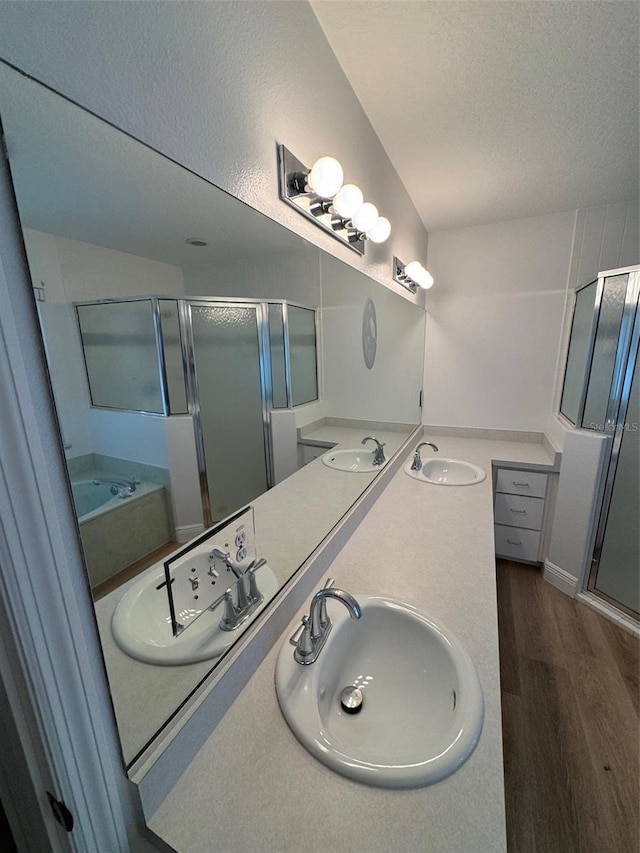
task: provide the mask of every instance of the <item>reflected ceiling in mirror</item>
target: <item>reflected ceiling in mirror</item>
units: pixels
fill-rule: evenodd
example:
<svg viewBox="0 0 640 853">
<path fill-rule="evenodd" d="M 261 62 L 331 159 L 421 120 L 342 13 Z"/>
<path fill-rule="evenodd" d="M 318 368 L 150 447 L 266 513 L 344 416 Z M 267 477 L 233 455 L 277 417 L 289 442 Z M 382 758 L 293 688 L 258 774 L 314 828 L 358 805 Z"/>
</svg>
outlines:
<svg viewBox="0 0 640 853">
<path fill-rule="evenodd" d="M 120 598 L 142 572 L 154 572 L 168 554 L 201 533 L 208 524 L 250 501 L 254 509 L 257 555 L 267 559 L 281 589 L 376 476 L 329 470 L 317 457 L 333 446 L 358 448 L 364 435 L 375 434 L 391 458 L 419 421 L 424 340 L 424 311 L 122 132 L 5 66 L 0 64 L 0 110 L 69 474 L 76 502 L 82 544 L 96 599 L 96 614 L 126 763 L 133 763 L 209 673 L 216 659 L 182 666 L 154 666 L 129 658 L 112 640 L 111 617 Z M 152 395 L 158 340 L 165 342 L 163 367 L 171 405 L 135 405 L 127 395 L 126 410 L 113 406 L 114 396 L 92 405 L 85 364 L 87 337 L 99 348 L 110 393 L 123 394 L 123 371 L 129 370 L 139 396 Z M 363 311 L 369 299 L 376 306 L 376 364 L 369 370 L 362 351 Z M 79 302 L 102 311 L 100 322 L 83 315 L 84 352 L 77 314 Z M 269 360 L 282 366 L 273 373 L 271 396 L 262 393 Z M 237 398 L 253 384 L 259 389 L 250 401 Z M 214 424 L 207 438 L 203 429 L 205 416 Z M 284 393 L 286 374 L 298 377 Z M 209 482 L 209 515 L 203 484 Z M 274 406 L 276 384 L 281 398 Z"/>
</svg>

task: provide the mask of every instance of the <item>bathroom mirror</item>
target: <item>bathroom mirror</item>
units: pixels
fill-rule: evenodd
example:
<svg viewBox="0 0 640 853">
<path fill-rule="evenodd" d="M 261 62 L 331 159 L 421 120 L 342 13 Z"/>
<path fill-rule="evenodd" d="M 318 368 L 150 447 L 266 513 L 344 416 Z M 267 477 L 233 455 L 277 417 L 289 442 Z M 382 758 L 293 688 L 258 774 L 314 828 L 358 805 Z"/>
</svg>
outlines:
<svg viewBox="0 0 640 853">
<path fill-rule="evenodd" d="M 317 435 L 320 444 L 373 433 L 386 443 L 387 456 L 392 456 L 419 422 L 424 342 L 424 310 L 326 253 L 174 162 L 5 65 L 0 65 L 0 112 L 70 480 L 76 494 L 79 532 L 91 581 L 109 681 L 126 763 L 130 766 L 208 674 L 217 660 L 177 666 L 153 666 L 126 656 L 112 641 L 111 618 L 118 600 L 140 574 L 219 519 L 250 502 L 254 509 L 257 554 L 268 559 L 280 589 L 347 511 L 376 475 L 329 471 L 318 458 L 305 466 L 305 450 Z M 362 316 L 368 299 L 375 305 L 378 341 L 374 367 L 366 365 L 362 350 Z M 225 428 L 206 437 L 204 422 L 210 416 Z M 87 382 L 87 368 L 101 377 L 99 392 Z M 237 439 L 244 467 L 230 450 L 231 435 Z M 256 375 L 264 385 L 248 397 Z M 234 395 L 239 388 L 247 398 L 243 403 Z"/>
</svg>

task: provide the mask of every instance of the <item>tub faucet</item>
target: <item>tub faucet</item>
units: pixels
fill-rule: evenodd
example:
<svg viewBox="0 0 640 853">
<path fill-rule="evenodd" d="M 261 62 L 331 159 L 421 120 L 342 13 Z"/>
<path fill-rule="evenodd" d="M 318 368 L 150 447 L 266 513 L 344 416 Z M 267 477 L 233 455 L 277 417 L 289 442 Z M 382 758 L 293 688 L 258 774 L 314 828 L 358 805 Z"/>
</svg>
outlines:
<svg viewBox="0 0 640 853">
<path fill-rule="evenodd" d="M 349 611 L 351 618 L 360 619 L 362 614 L 360 606 L 354 597 L 345 591 L 332 588 L 335 580 L 330 578 L 325 582 L 325 587 L 317 592 L 312 599 L 309 616 L 303 616 L 302 624 L 290 639 L 290 643 L 295 646 L 294 657 L 297 663 L 304 665 L 312 664 L 318 657 L 331 630 L 332 625 L 326 610 L 326 598 L 333 598 L 342 602 Z"/>
<path fill-rule="evenodd" d="M 426 446 L 430 446 L 436 453 L 440 449 L 434 444 L 430 442 L 421 442 L 416 448 L 414 454 L 413 460 L 411 466 L 411 470 L 420 471 L 422 467 L 422 462 L 420 452 L 421 447 Z"/>
<path fill-rule="evenodd" d="M 111 488 L 111 493 L 115 496 L 122 498 L 130 497 L 135 490 L 140 481 L 134 478 L 130 479 L 105 477 L 93 479 L 93 484 L 98 485 L 109 485 Z"/>
<path fill-rule="evenodd" d="M 361 444 L 364 445 L 367 441 L 371 440 L 375 442 L 377 446 L 374 452 L 374 456 L 372 464 L 375 466 L 379 466 L 383 465 L 386 461 L 383 451 L 385 444 L 378 441 L 379 440 L 372 436 L 367 436 L 362 440 Z"/>
</svg>

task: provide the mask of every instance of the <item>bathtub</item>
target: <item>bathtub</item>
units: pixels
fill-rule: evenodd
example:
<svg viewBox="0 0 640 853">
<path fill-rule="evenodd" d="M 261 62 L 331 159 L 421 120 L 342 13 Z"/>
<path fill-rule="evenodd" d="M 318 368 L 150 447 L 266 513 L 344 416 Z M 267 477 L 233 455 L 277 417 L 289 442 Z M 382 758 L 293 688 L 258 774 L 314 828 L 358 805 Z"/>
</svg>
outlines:
<svg viewBox="0 0 640 853">
<path fill-rule="evenodd" d="M 74 480 L 71 485 L 86 563 L 92 588 L 96 586 L 129 566 L 136 561 L 173 539 L 166 490 L 162 485 L 146 482 L 137 483 L 132 495 L 124 498 L 112 495 L 110 484 L 94 484 L 93 477 Z M 95 474 L 97 480 L 101 474 Z"/>
</svg>

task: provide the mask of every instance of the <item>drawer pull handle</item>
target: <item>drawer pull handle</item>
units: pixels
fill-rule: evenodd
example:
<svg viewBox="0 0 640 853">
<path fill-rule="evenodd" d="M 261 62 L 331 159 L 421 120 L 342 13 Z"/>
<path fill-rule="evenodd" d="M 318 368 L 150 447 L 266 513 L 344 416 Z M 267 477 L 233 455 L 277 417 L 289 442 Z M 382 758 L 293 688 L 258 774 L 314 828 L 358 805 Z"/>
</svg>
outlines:
<svg viewBox="0 0 640 853">
<path fill-rule="evenodd" d="M 507 543 L 513 545 L 518 546 L 522 545 L 522 541 L 514 541 L 507 538 Z"/>
<path fill-rule="evenodd" d="M 519 487 L 530 487 L 530 483 L 526 482 L 522 482 L 512 481 L 514 486 Z"/>
<path fill-rule="evenodd" d="M 519 514 L 525 514 L 527 513 L 526 509 L 518 509 L 510 508 L 510 510 L 512 513 Z"/>
</svg>

